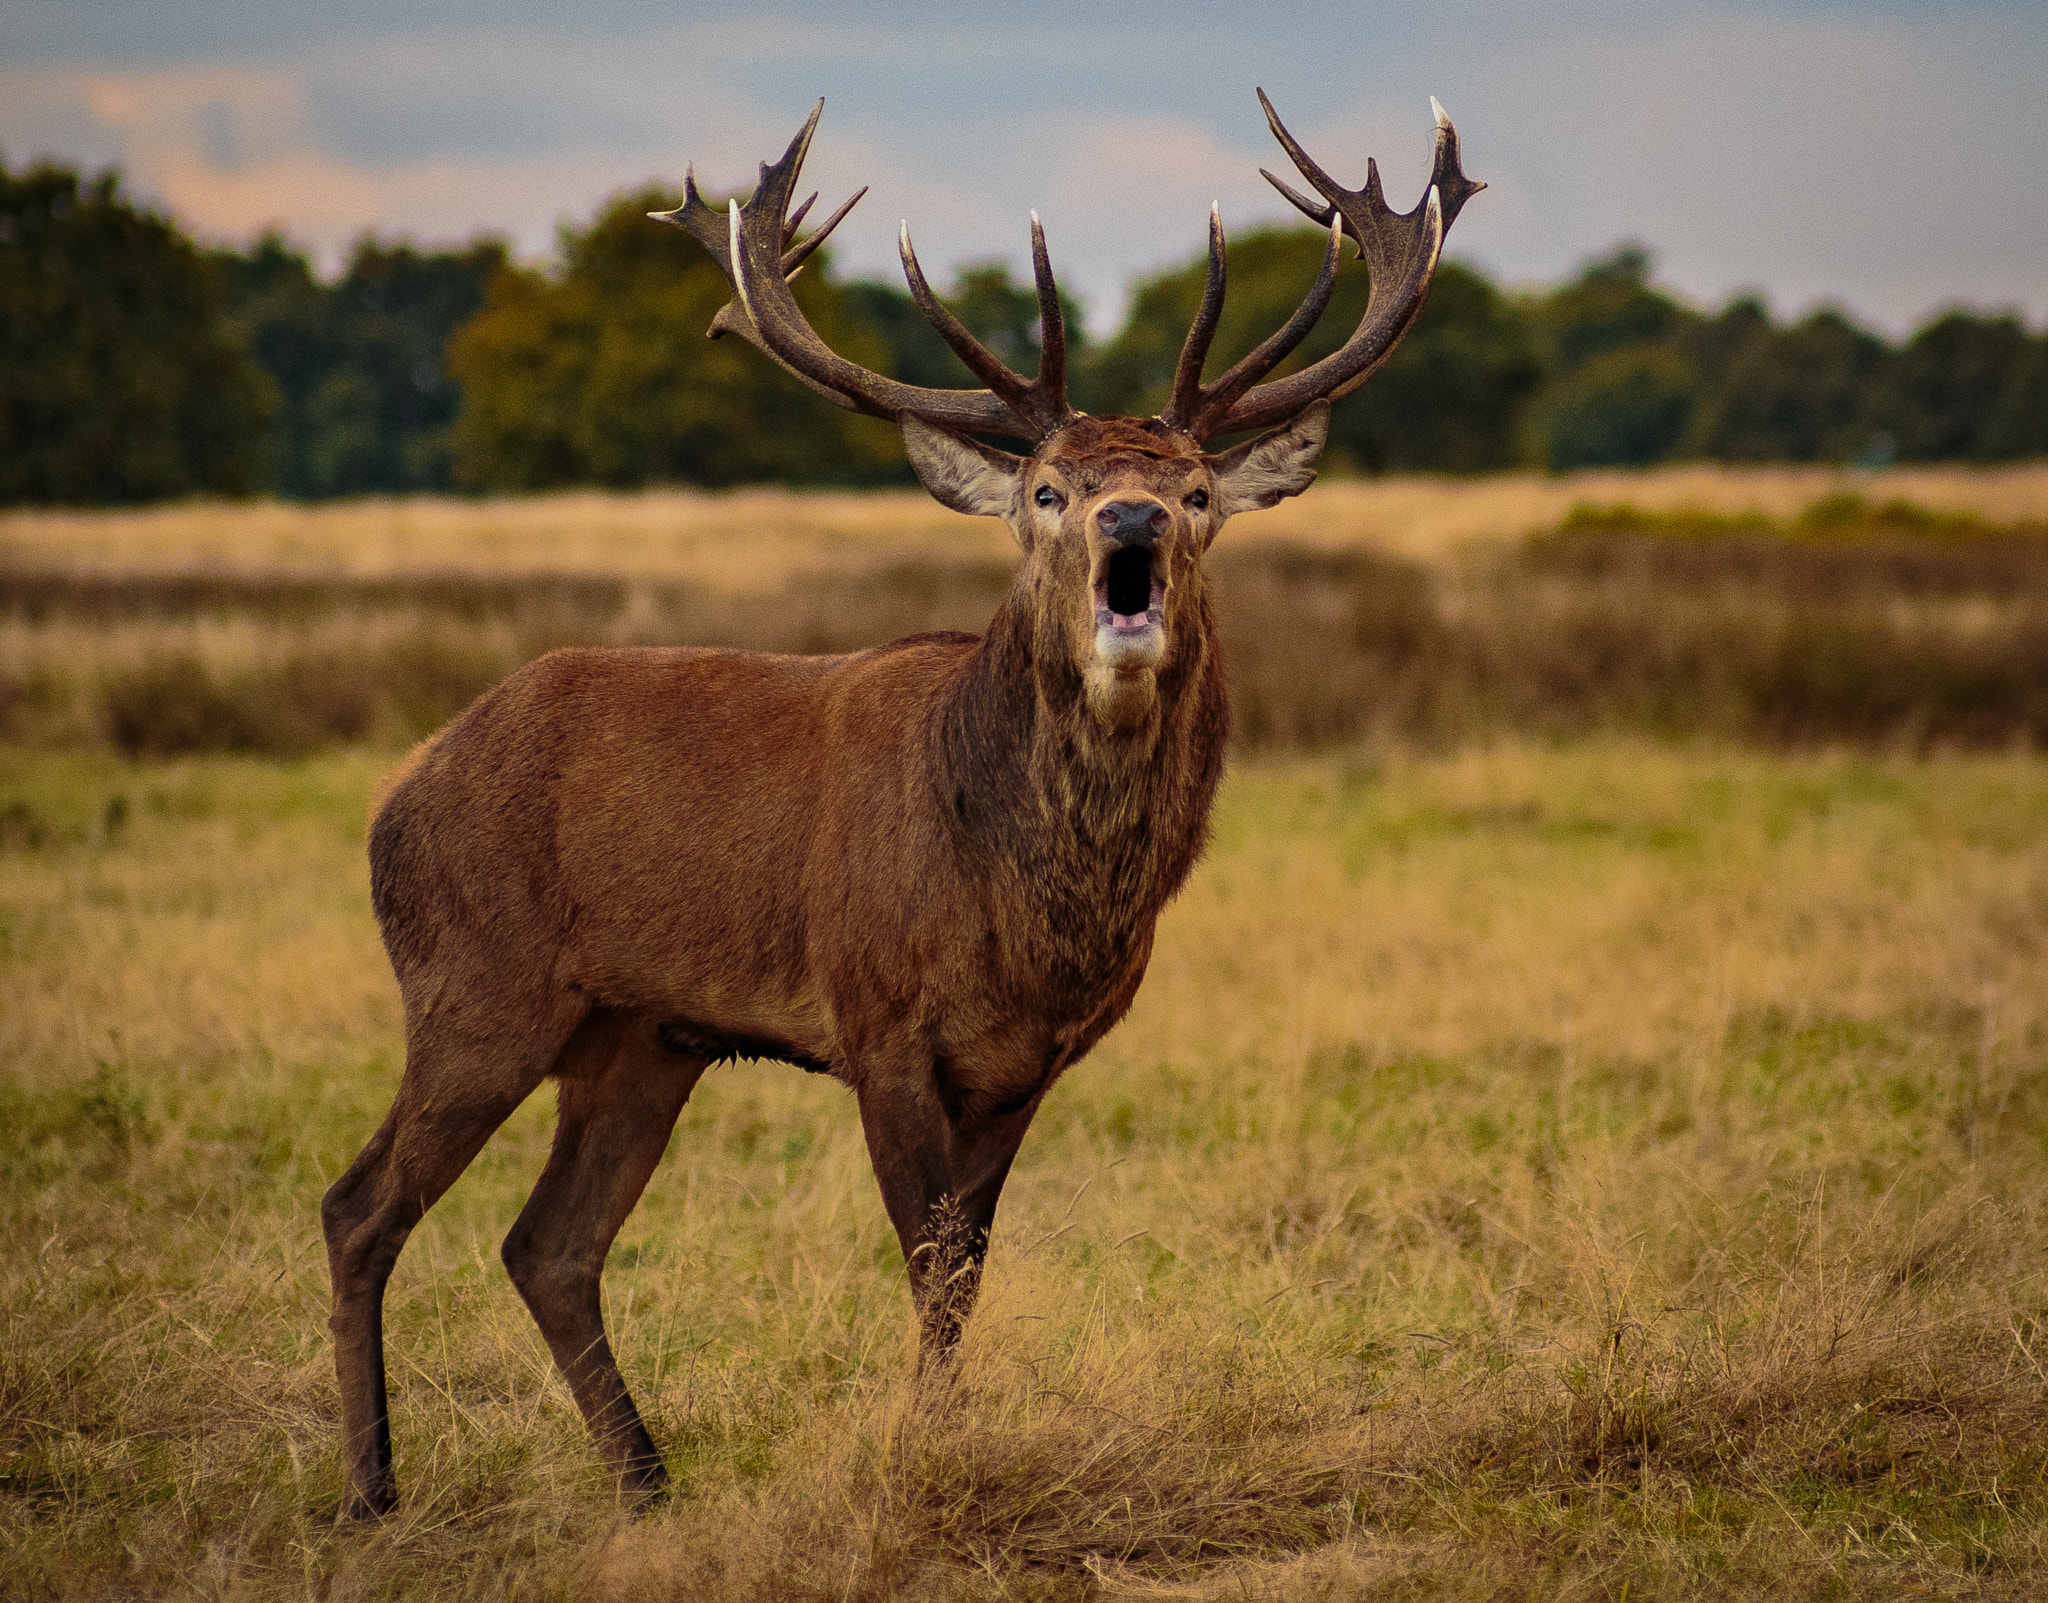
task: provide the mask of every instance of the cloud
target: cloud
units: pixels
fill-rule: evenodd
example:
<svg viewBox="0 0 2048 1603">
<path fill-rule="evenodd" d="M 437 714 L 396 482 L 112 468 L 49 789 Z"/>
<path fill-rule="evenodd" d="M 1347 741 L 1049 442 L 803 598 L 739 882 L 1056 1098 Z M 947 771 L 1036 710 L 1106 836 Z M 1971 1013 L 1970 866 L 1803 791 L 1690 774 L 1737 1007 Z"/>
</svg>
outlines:
<svg viewBox="0 0 2048 1603">
<path fill-rule="evenodd" d="M 690 23 L 607 27 L 590 12 L 556 26 L 366 27 L 242 56 L 216 42 L 206 59 L 0 67 L 0 150 L 123 163 L 135 184 L 210 238 L 236 240 L 276 223 L 332 262 L 363 229 L 444 241 L 497 230 L 530 256 L 550 249 L 560 220 L 586 218 L 606 195 L 695 165 L 708 189 L 746 191 L 758 160 L 778 154 L 818 92 L 832 98 L 807 174 L 830 200 L 868 183 L 874 192 L 841 232 L 841 264 L 894 277 L 896 220 L 909 217 L 929 270 L 996 256 L 1023 265 L 1027 208 L 1042 213 L 1063 282 L 1082 293 L 1098 329 L 1115 323 L 1132 277 L 1197 251 L 1212 198 L 1232 230 L 1291 214 L 1256 175 L 1281 164 L 1250 91 L 1261 80 L 1304 143 L 1349 184 L 1374 152 L 1397 205 L 1419 193 L 1427 166 L 1431 90 L 1458 115 L 1470 169 L 1493 187 L 1461 216 L 1452 246 L 1512 280 L 1551 280 L 1622 237 L 1647 241 L 1671 283 L 1705 300 L 1760 285 L 1786 310 L 1836 298 L 1898 330 L 1946 299 L 2048 309 L 2038 252 L 2048 233 L 2048 134 L 2032 109 L 2048 70 L 2048 25 L 1978 8 L 1865 10 L 1583 3 L 1564 7 L 1446 5 L 1426 13 L 1336 6 L 1292 35 L 1239 8 L 1197 6 L 1187 26 L 1135 11 L 1066 6 L 1020 32 L 961 10 L 817 8 L 815 16 L 739 16 L 701 5 Z"/>
<path fill-rule="evenodd" d="M 2048 69 L 2048 50 L 2024 36 L 1997 41 L 1955 18 L 1940 27 L 1882 18 L 1779 17 L 1719 11 L 1666 18 L 1633 30 L 1558 30 L 1524 56 L 1486 66 L 1467 150 L 1507 148 L 1491 216 L 1479 226 L 1520 271 L 1554 277 L 1599 243 L 1627 236 L 1648 241 L 1671 278 L 1699 295 L 1763 285 L 1786 307 L 1843 299 L 1899 328 L 1944 299 L 2029 303 L 2037 315 L 2048 308 L 2038 255 L 2048 231 L 2048 151 L 2027 97 L 1995 92 L 2026 58 Z"/>
</svg>

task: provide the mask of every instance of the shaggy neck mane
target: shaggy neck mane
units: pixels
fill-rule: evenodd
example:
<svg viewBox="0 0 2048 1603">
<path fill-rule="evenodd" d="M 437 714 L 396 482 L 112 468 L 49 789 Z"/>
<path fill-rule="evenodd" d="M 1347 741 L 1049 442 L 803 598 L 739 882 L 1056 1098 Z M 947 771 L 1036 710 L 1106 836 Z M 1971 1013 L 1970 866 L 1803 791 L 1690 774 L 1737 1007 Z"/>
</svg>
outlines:
<svg viewBox="0 0 2048 1603">
<path fill-rule="evenodd" d="M 945 801 L 991 879 L 1038 912 L 1049 954 L 1096 976 L 1148 932 L 1159 911 L 1183 883 L 1206 842 L 1209 809 L 1222 774 L 1229 714 L 1210 602 L 1197 580 L 1177 609 L 1172 660 L 1159 675 L 1154 713 L 1139 730 L 1113 735 L 1094 721 L 1081 677 L 1058 650 L 1037 650 L 1031 594 L 1022 575 L 971 656 L 940 726 Z"/>
</svg>

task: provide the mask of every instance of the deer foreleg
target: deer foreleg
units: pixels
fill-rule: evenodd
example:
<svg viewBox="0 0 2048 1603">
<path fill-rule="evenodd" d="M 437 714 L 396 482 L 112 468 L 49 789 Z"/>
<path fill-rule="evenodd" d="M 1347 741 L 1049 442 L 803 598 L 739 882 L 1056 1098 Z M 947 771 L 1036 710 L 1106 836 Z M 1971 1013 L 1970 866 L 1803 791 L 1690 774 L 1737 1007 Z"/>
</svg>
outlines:
<svg viewBox="0 0 2048 1603">
<path fill-rule="evenodd" d="M 863 1128 L 883 1199 L 904 1252 L 919 1323 L 921 1368 L 944 1359 L 955 1344 L 976 1300 L 987 1243 L 1003 1183 L 1036 1108 L 1036 1102 L 996 1118 L 956 1121 L 947 1114 L 933 1077 L 928 1073 L 883 1084 L 864 1083 L 859 1094 Z"/>
</svg>

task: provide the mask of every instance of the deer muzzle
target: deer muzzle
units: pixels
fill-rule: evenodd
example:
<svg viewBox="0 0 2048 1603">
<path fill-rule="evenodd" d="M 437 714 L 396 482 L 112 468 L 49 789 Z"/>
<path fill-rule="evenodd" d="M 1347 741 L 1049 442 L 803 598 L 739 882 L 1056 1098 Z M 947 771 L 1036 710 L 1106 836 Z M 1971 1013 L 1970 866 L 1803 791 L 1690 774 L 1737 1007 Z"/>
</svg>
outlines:
<svg viewBox="0 0 2048 1603">
<path fill-rule="evenodd" d="M 1111 550 L 1103 563 L 1094 590 L 1096 652 L 1098 656 L 1115 667 L 1132 669 L 1155 666 L 1165 652 L 1164 616 L 1165 586 L 1153 545 L 1149 539 L 1144 543 L 1122 544 Z"/>
</svg>

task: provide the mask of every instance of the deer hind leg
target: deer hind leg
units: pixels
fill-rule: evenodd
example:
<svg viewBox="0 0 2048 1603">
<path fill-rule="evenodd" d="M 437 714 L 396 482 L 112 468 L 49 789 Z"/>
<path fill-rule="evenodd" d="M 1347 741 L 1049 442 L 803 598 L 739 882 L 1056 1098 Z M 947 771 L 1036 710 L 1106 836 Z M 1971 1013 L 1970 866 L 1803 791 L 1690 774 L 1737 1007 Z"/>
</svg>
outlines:
<svg viewBox="0 0 2048 1603">
<path fill-rule="evenodd" d="M 341 1517 L 352 1521 L 386 1514 L 396 1503 L 382 1334 L 383 1297 L 389 1275 L 412 1229 L 469 1164 L 489 1137 L 541 1080 L 575 1025 L 571 1018 L 552 1030 L 500 1017 L 489 1028 L 440 1013 L 409 1020 L 406 1068 L 394 1103 L 371 1140 L 322 1200 L 333 1298 L 332 1327 L 341 1397 L 348 1484 Z"/>
<path fill-rule="evenodd" d="M 622 1498 L 644 1500 L 667 1485 L 666 1471 L 615 1362 L 601 1319 L 600 1279 L 610 1246 L 662 1157 L 680 1111 L 705 1066 L 702 1060 L 675 1058 L 595 1020 L 588 1036 L 564 1055 L 558 1125 L 552 1155 L 502 1249 L 506 1266 L 569 1385 L 599 1452 L 616 1477 Z"/>
</svg>

